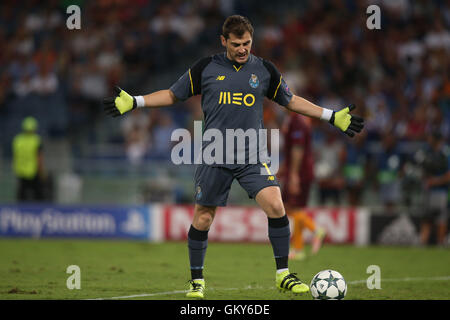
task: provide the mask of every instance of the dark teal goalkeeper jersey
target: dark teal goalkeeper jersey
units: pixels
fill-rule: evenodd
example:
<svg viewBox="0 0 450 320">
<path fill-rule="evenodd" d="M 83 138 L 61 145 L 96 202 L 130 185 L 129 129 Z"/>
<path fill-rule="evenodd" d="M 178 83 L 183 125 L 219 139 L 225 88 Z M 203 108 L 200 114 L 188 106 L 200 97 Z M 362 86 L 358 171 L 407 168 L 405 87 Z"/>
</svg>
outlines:
<svg viewBox="0 0 450 320">
<path fill-rule="evenodd" d="M 248 147 L 258 145 L 259 135 L 250 134 L 252 130 L 258 133 L 260 129 L 264 129 L 263 120 L 263 100 L 265 96 L 283 106 L 287 106 L 293 96 L 277 68 L 270 62 L 250 54 L 248 61 L 241 65 L 231 61 L 226 57 L 226 53 L 222 53 L 200 59 L 173 84 L 170 89 L 178 99 L 183 101 L 192 96 L 202 94 L 201 104 L 204 117 L 204 123 L 203 132 L 209 129 L 217 129 L 223 134 L 223 160 L 212 165 L 222 167 L 234 167 L 230 163 L 230 154 L 227 155 L 226 142 L 227 129 L 238 130 L 249 133 L 243 146 L 235 140 L 234 151 L 234 165 L 242 165 L 242 158 L 245 164 L 254 163 L 254 148 Z M 203 141 L 202 146 L 203 151 L 213 141 Z M 257 162 L 267 161 L 259 157 L 261 150 L 257 149 Z"/>
</svg>

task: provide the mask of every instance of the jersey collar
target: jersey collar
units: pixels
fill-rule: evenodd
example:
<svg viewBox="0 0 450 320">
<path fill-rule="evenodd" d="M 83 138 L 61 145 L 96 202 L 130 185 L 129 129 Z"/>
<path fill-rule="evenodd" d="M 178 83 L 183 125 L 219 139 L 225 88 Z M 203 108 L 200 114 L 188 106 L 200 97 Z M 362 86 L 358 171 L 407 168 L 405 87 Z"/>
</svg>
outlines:
<svg viewBox="0 0 450 320">
<path fill-rule="evenodd" d="M 223 54 L 223 56 L 224 60 L 230 65 L 231 65 L 236 72 L 240 71 L 250 60 L 252 57 L 252 55 L 250 53 L 248 59 L 246 63 L 241 64 L 234 61 L 231 61 L 227 56 L 225 51 Z"/>
</svg>

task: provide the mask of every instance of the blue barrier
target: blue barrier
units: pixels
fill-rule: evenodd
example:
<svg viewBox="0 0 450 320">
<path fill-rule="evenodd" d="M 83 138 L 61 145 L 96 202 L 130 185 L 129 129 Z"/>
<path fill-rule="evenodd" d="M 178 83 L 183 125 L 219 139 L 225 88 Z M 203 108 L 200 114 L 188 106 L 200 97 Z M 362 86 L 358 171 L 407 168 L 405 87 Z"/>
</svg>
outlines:
<svg viewBox="0 0 450 320">
<path fill-rule="evenodd" d="M 104 238 L 113 238 L 146 239 L 151 240 L 151 206 L 133 206 L 113 207 L 103 206 L 99 207 L 65 206 L 41 205 L 6 205 L 0 207 L 0 236 L 17 237 L 32 237 L 36 238 L 47 237 Z"/>
</svg>

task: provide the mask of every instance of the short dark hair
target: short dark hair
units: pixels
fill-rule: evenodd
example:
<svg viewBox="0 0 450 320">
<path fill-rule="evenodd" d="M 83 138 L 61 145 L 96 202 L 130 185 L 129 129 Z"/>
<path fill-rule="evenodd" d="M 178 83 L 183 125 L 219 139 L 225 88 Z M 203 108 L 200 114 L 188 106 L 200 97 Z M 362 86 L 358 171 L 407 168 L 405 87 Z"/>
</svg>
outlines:
<svg viewBox="0 0 450 320">
<path fill-rule="evenodd" d="M 222 29 L 222 35 L 227 39 L 229 38 L 229 34 L 232 33 L 238 37 L 242 37 L 247 30 L 253 38 L 253 32 L 254 30 L 251 23 L 248 18 L 245 17 L 240 15 L 232 15 L 227 18 L 224 23 Z"/>
</svg>

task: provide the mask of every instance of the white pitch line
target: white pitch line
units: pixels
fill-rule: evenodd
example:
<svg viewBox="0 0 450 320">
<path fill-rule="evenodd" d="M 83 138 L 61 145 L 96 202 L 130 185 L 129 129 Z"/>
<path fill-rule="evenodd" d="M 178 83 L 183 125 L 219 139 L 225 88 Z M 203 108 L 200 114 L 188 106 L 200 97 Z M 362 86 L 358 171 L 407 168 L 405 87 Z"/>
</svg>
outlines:
<svg viewBox="0 0 450 320">
<path fill-rule="evenodd" d="M 113 297 L 105 298 L 101 298 L 85 299 L 88 300 L 107 300 L 124 299 L 142 297 L 146 297 L 162 295 L 167 295 L 181 293 L 187 293 L 188 290 L 177 290 L 175 291 L 161 292 L 146 294 L 142 294 L 125 296 Z M 259 289 L 263 289 L 263 287 L 253 287 L 249 285 L 249 286 L 242 288 L 227 288 L 219 289 L 221 291 L 243 290 Z M 209 288 L 208 291 L 211 291 L 218 290 L 213 288 Z"/>
<path fill-rule="evenodd" d="M 182 293 L 186 293 L 188 290 L 177 290 L 175 291 L 159 292 L 155 293 L 143 294 L 124 296 L 101 298 L 85 299 L 88 300 L 107 300 L 128 299 L 142 297 L 149 297 L 163 295 L 168 295 Z M 441 276 L 439 277 L 420 277 L 414 278 L 410 277 L 394 279 L 390 278 L 385 279 L 381 278 L 381 282 L 398 282 L 421 281 L 450 281 L 450 276 Z M 254 287 L 249 285 L 243 288 L 223 288 L 221 289 L 209 288 L 208 291 L 212 291 L 217 290 L 221 291 L 244 290 L 261 289 L 265 289 L 262 287 Z M 346 283 L 350 285 L 366 283 L 367 279 L 363 280 L 359 280 L 349 281 Z M 272 287 L 266 288 L 267 289 L 274 288 Z"/>
<path fill-rule="evenodd" d="M 161 292 L 157 293 L 145 294 L 132 295 L 126 296 L 113 297 L 105 298 L 101 298 L 85 299 L 88 300 L 109 300 L 133 298 L 142 297 L 147 297 L 161 295 L 168 295 L 172 294 L 183 293 L 187 292 L 187 290 L 178 290 L 176 291 Z"/>
</svg>

